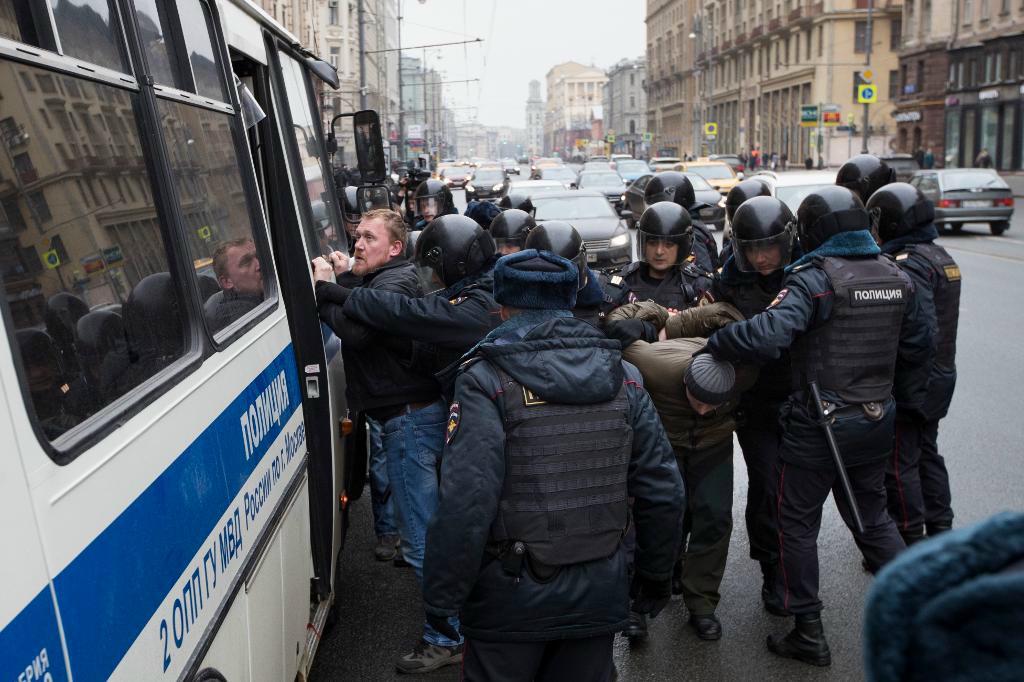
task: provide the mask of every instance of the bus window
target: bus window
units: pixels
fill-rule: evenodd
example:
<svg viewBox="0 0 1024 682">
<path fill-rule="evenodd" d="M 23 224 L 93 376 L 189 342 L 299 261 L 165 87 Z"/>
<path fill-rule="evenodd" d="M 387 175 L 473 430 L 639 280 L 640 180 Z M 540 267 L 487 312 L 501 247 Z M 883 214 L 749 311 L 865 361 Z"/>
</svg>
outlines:
<svg viewBox="0 0 1024 682">
<path fill-rule="evenodd" d="M 195 93 L 223 102 L 229 102 L 224 75 L 224 70 L 218 53 L 214 50 L 211 38 L 214 34 L 212 15 L 206 2 L 202 0 L 178 0 L 176 4 L 178 10 L 196 86 Z"/>
<path fill-rule="evenodd" d="M 217 291 L 204 300 L 204 315 L 212 332 L 216 333 L 260 306 L 265 299 L 264 263 L 260 260 L 254 238 L 252 221 L 242 182 L 240 162 L 235 147 L 231 127 L 237 121 L 235 116 L 171 100 L 158 99 L 158 108 L 176 182 L 186 236 L 195 265 L 200 291 Z M 209 278 L 217 284 L 216 290 L 210 286 Z"/>
<path fill-rule="evenodd" d="M 301 181 L 305 191 L 300 193 L 300 199 L 308 200 L 313 220 L 311 235 L 308 225 L 306 239 L 309 253 L 316 255 L 327 254 L 334 250 L 347 251 L 348 246 L 345 232 L 339 226 L 334 212 L 329 205 L 329 196 L 324 179 L 326 153 L 319 141 L 316 128 L 319 117 L 311 111 L 305 70 L 301 64 L 283 52 L 279 52 L 283 82 L 285 87 L 302 175 Z"/>
<path fill-rule="evenodd" d="M 177 288 L 171 279 L 160 217 L 154 206 L 136 119 L 137 93 L 11 61 L 0 61 L 0 250 L 0 273 L 22 367 L 38 424 L 47 438 L 53 441 L 185 354 L 186 338 Z"/>
<path fill-rule="evenodd" d="M 189 90 L 190 86 L 179 67 L 181 63 L 176 41 L 170 26 L 173 19 L 167 12 L 174 7 L 168 3 L 155 0 L 135 0 L 135 7 L 139 20 L 140 36 L 152 76 L 157 84 L 171 86 L 181 90 Z"/>
<path fill-rule="evenodd" d="M 117 11 L 112 0 L 50 0 L 53 15 L 60 43 L 62 53 L 88 62 L 126 73 L 129 71 L 117 18 Z"/>
</svg>

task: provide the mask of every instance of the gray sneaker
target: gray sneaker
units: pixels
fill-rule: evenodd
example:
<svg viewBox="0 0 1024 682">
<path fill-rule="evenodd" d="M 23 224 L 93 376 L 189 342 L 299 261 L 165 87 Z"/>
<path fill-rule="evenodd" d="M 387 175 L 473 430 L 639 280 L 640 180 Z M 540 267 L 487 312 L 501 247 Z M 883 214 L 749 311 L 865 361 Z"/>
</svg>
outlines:
<svg viewBox="0 0 1024 682">
<path fill-rule="evenodd" d="M 447 665 L 458 664 L 462 662 L 463 652 L 463 644 L 452 647 L 444 647 L 431 644 L 421 639 L 416 645 L 412 652 L 398 659 L 395 664 L 398 672 L 408 674 L 426 673 Z"/>
<path fill-rule="evenodd" d="M 374 549 L 375 560 L 383 562 L 390 561 L 394 559 L 397 553 L 397 548 L 399 540 L 398 535 L 385 535 L 379 537 L 376 545 Z"/>
</svg>

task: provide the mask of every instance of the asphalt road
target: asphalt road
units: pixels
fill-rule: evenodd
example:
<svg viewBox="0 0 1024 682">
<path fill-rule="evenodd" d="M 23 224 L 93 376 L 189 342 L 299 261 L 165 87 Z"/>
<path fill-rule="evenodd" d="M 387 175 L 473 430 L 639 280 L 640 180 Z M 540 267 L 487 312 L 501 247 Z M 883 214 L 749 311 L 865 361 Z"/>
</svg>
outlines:
<svg viewBox="0 0 1024 682">
<path fill-rule="evenodd" d="M 940 428 L 940 448 L 950 468 L 957 527 L 970 524 L 1003 510 L 1023 508 L 1024 477 L 1018 409 L 1024 383 L 1024 326 L 1020 318 L 1024 296 L 1024 210 L 1017 210 L 1010 230 L 1002 237 L 990 237 L 986 226 L 969 226 L 964 233 L 939 239 L 959 263 L 964 280 L 958 343 L 959 381 L 951 412 Z M 633 648 L 620 636 L 615 641 L 615 659 L 621 680 L 725 680 L 774 679 L 854 680 L 863 678 L 861 639 L 863 601 L 871 579 L 860 568 L 860 556 L 832 501 L 827 502 L 819 544 L 823 617 L 833 656 L 832 667 L 820 670 L 774 657 L 765 649 L 765 635 L 788 630 L 790 621 L 769 616 L 759 606 L 760 573 L 749 557 L 742 513 L 746 487 L 745 469 L 738 445 L 735 449 L 734 528 L 719 612 L 725 631 L 719 643 L 700 642 L 687 626 L 684 605 L 676 599 L 653 624 L 647 644 Z M 352 524 L 342 564 L 345 586 L 341 595 L 341 622 L 324 637 L 311 676 L 312 680 L 396 680 L 393 659 L 410 650 L 419 635 L 422 616 L 413 572 L 374 562 L 369 492 L 351 507 Z M 459 672 L 454 666 L 428 675 L 429 680 L 457 680 Z"/>
</svg>

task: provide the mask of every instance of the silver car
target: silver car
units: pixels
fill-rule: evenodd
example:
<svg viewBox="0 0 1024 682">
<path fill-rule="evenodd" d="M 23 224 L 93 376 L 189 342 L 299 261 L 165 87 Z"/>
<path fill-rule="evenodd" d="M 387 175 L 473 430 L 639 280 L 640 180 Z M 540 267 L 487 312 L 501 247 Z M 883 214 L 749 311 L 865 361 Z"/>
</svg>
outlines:
<svg viewBox="0 0 1024 682">
<path fill-rule="evenodd" d="M 950 229 L 954 232 L 960 232 L 965 223 L 988 223 L 992 235 L 1000 235 L 1009 228 L 1014 208 L 1013 194 L 1006 182 L 992 169 L 973 168 L 965 169 L 924 170 L 916 172 L 909 182 L 935 203 L 936 225 L 941 229 Z"/>
</svg>

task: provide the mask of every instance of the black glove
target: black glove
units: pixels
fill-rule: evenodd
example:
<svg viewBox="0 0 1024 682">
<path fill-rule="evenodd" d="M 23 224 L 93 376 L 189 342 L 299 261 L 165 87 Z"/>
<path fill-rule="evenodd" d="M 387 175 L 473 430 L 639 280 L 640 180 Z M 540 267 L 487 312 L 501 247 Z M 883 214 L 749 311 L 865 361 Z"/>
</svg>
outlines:
<svg viewBox="0 0 1024 682">
<path fill-rule="evenodd" d="M 638 340 L 643 340 L 653 344 L 658 338 L 658 329 L 653 323 L 638 319 L 626 319 L 606 322 L 604 326 L 604 331 L 609 338 L 619 341 L 622 348 L 624 349 Z"/>
<path fill-rule="evenodd" d="M 640 578 L 640 585 L 639 596 L 633 601 L 632 611 L 642 614 L 647 614 L 651 619 L 655 618 L 670 601 L 671 593 L 671 580 L 657 581 L 645 578 Z"/>
<path fill-rule="evenodd" d="M 460 636 L 455 627 L 451 625 L 447 617 L 439 616 L 427 612 L 426 617 L 427 623 L 438 632 L 451 640 L 456 642 L 460 641 Z"/>
</svg>

